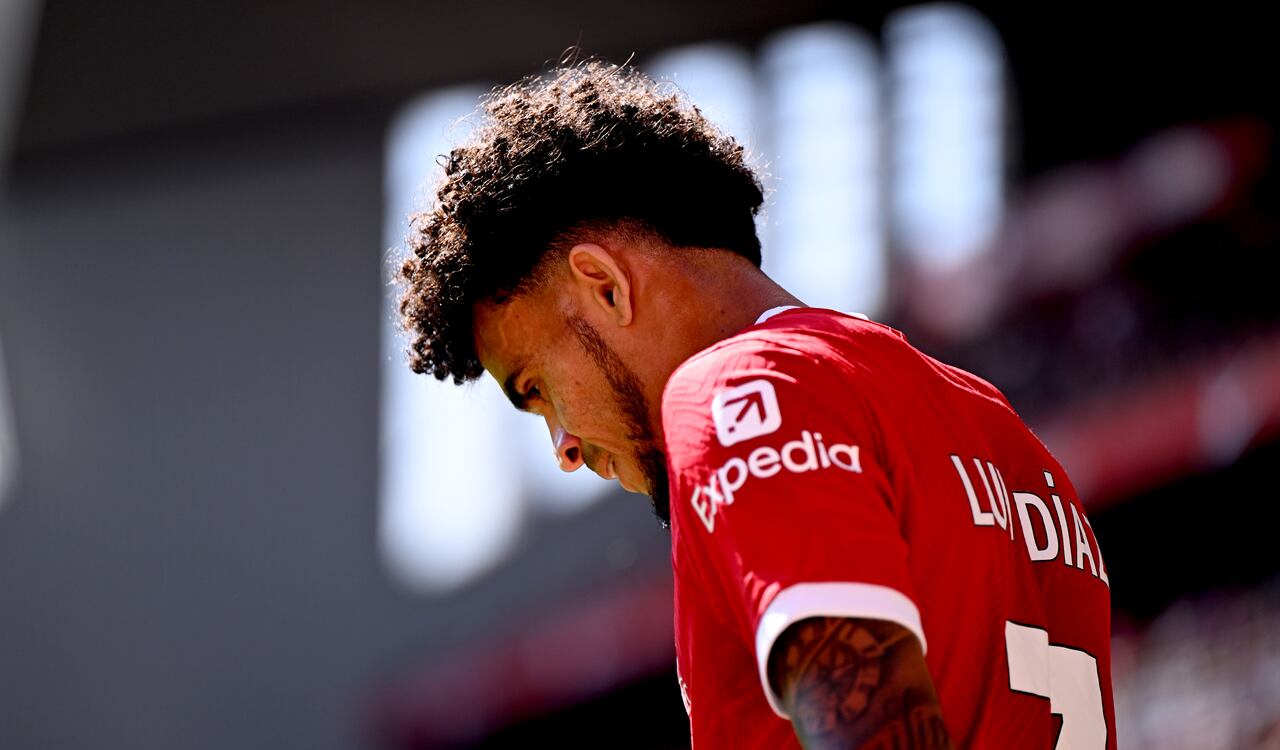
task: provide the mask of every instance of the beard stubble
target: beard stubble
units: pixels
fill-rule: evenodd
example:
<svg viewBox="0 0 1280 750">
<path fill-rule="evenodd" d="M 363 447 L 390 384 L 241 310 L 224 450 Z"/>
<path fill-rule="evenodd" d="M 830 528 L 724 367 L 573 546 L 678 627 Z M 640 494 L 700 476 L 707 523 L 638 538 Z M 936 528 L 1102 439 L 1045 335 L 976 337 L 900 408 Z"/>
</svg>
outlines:
<svg viewBox="0 0 1280 750">
<path fill-rule="evenodd" d="M 568 322 L 582 346 L 600 370 L 611 387 L 618 409 L 626 424 L 627 438 L 635 447 L 635 459 L 649 487 L 653 512 L 664 529 L 670 528 L 670 507 L 668 473 L 665 455 L 659 447 L 650 420 L 649 403 L 638 377 L 608 345 L 590 323 L 579 317 L 571 317 Z"/>
</svg>

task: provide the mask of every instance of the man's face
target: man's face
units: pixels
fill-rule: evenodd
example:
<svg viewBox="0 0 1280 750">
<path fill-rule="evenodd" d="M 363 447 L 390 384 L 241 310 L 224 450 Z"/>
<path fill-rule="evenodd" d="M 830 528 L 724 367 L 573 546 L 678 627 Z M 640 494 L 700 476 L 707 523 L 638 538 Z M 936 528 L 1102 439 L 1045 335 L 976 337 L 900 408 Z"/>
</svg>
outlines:
<svg viewBox="0 0 1280 750">
<path fill-rule="evenodd" d="M 512 298 L 504 303 L 477 305 L 475 319 L 475 339 L 480 360 L 517 408 L 539 415 L 546 421 L 560 467 L 570 472 L 583 464 L 606 479 L 616 478 L 625 490 L 649 494 L 655 514 L 665 527 L 670 523 L 666 463 L 652 424 L 653 409 L 640 379 L 586 318 L 566 309 L 547 293 Z"/>
</svg>

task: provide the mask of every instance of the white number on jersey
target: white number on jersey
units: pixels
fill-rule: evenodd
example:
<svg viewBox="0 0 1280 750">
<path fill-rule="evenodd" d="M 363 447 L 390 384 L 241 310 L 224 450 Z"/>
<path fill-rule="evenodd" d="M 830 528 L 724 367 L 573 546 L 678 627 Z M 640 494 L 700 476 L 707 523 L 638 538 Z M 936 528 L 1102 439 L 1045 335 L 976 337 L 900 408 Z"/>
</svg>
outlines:
<svg viewBox="0 0 1280 750">
<path fill-rule="evenodd" d="M 1010 690 L 1049 699 L 1051 712 L 1062 716 L 1062 728 L 1054 750 L 1106 750 L 1107 732 L 1096 659 L 1085 651 L 1061 645 L 1051 645 L 1047 630 L 1006 621 L 1006 638 Z"/>
</svg>

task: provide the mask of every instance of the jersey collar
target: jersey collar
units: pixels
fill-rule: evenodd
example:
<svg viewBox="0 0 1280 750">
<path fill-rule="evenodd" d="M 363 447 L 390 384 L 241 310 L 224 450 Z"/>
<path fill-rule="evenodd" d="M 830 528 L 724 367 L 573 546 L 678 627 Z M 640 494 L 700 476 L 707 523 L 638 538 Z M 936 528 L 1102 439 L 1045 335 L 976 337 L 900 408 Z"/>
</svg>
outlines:
<svg viewBox="0 0 1280 750">
<path fill-rule="evenodd" d="M 763 312 L 754 323 L 757 325 L 763 322 L 777 314 L 787 310 L 799 308 L 795 305 L 785 305 L 771 308 Z"/>
</svg>

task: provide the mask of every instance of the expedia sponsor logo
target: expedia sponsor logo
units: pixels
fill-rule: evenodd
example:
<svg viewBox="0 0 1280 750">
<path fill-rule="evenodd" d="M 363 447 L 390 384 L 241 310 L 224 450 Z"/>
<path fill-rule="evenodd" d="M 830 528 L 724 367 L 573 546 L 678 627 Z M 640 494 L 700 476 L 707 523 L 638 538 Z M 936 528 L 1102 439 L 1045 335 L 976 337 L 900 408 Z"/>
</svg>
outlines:
<svg viewBox="0 0 1280 750">
<path fill-rule="evenodd" d="M 696 486 L 690 500 L 692 507 L 709 532 L 714 532 L 714 523 L 720 507 L 734 504 L 735 496 L 751 478 L 766 479 L 785 471 L 798 474 L 835 468 L 854 473 L 862 473 L 858 446 L 838 443 L 827 445 L 821 433 L 813 433 L 804 430 L 798 439 L 788 441 L 779 448 L 764 446 L 754 449 L 746 458 L 732 457 L 712 473 L 709 483 Z"/>
</svg>

